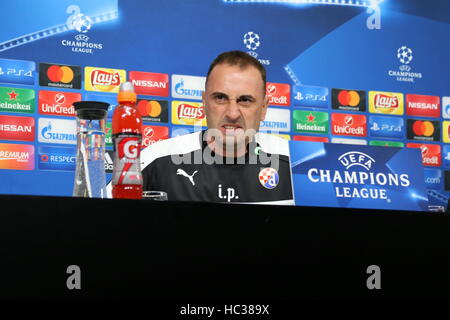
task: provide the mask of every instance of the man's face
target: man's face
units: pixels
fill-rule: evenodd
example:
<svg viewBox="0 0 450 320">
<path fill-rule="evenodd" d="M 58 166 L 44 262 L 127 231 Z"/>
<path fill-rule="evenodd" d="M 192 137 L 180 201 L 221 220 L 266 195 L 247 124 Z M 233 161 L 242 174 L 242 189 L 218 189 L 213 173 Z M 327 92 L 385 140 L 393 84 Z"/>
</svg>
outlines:
<svg viewBox="0 0 450 320">
<path fill-rule="evenodd" d="M 265 95 L 265 89 L 263 81 L 259 72 L 255 67 L 251 66 L 242 69 L 238 66 L 233 66 L 226 64 L 219 64 L 214 67 L 209 76 L 205 91 L 203 94 L 203 102 L 205 109 L 208 128 L 213 129 L 216 142 L 216 145 L 229 148 L 238 146 L 248 142 L 252 135 L 248 133 L 259 131 L 260 121 L 264 120 L 266 114 L 268 103 L 268 99 Z"/>
</svg>

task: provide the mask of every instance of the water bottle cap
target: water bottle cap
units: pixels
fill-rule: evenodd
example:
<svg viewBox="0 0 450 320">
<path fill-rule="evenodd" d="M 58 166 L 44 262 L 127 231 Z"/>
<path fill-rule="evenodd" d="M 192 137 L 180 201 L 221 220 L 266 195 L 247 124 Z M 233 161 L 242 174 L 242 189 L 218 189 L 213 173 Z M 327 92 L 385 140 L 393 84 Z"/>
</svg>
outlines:
<svg viewBox="0 0 450 320">
<path fill-rule="evenodd" d="M 101 120 L 106 116 L 109 105 L 108 103 L 95 101 L 80 101 L 72 103 L 76 112 L 78 118 L 86 120 Z"/>
</svg>

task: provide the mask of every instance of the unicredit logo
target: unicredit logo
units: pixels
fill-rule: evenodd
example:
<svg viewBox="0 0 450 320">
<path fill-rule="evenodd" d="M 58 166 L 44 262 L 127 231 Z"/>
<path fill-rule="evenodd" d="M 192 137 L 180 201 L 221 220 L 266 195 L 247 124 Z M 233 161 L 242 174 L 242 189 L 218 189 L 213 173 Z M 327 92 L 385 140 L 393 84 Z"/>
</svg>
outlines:
<svg viewBox="0 0 450 320">
<path fill-rule="evenodd" d="M 144 136 L 152 138 L 151 137 L 153 136 L 154 132 L 153 128 L 151 127 L 145 127 L 144 130 Z"/>
<path fill-rule="evenodd" d="M 55 103 L 59 104 L 63 104 L 64 103 L 66 99 L 64 94 L 62 93 L 59 93 L 55 94 L 55 99 L 54 97 Z"/>
<path fill-rule="evenodd" d="M 351 116 L 346 116 L 344 120 L 345 124 L 351 126 L 353 123 L 353 117 Z"/>
<path fill-rule="evenodd" d="M 398 108 L 399 106 L 398 98 L 395 96 L 391 96 L 383 94 L 376 94 L 374 98 L 374 106 L 378 108 Z"/>
<path fill-rule="evenodd" d="M 41 112 L 47 114 L 70 115 L 74 115 L 75 113 L 74 107 L 72 106 L 68 107 L 56 104 L 54 105 L 45 104 L 41 105 Z"/>
<path fill-rule="evenodd" d="M 91 74 L 91 81 L 92 85 L 114 86 L 118 86 L 120 83 L 120 77 L 119 73 L 108 72 L 101 70 L 94 70 Z"/>
<path fill-rule="evenodd" d="M 428 165 L 440 165 L 438 156 L 432 154 L 429 147 L 425 145 L 421 145 L 423 146 L 420 146 L 422 156 L 423 164 Z"/>
<path fill-rule="evenodd" d="M 202 120 L 205 116 L 204 112 L 204 108 L 203 106 L 199 106 L 199 107 L 187 104 L 180 104 L 178 107 L 178 115 L 179 119 L 195 119 Z"/>
<path fill-rule="evenodd" d="M 364 128 L 360 127 L 354 128 L 350 126 L 344 126 L 334 125 L 333 128 L 334 133 L 336 134 L 340 134 L 359 135 L 363 136 L 364 135 Z"/>
<path fill-rule="evenodd" d="M 73 102 L 81 100 L 81 94 L 77 93 L 67 92 L 63 92 L 47 91 L 41 90 L 39 93 L 39 113 L 42 114 L 60 115 L 69 116 L 75 116 L 75 111 L 73 106 Z"/>
<path fill-rule="evenodd" d="M 269 104 L 271 105 L 288 106 L 290 105 L 290 87 L 288 84 L 276 83 L 267 83 L 266 92 L 266 94 L 269 98 Z"/>
<path fill-rule="evenodd" d="M 157 142 L 168 138 L 168 136 L 169 132 L 168 127 L 158 126 L 147 126 L 143 125 L 142 149 Z"/>
<path fill-rule="evenodd" d="M 361 136 L 366 136 L 366 118 L 361 115 L 353 115 L 333 113 L 332 116 L 332 133 L 336 135 Z"/>
<path fill-rule="evenodd" d="M 437 167 L 441 166 L 441 149 L 440 145 L 429 144 L 407 143 L 407 147 L 412 148 L 420 148 L 422 156 L 422 164 L 426 166 L 433 166 Z"/>
</svg>

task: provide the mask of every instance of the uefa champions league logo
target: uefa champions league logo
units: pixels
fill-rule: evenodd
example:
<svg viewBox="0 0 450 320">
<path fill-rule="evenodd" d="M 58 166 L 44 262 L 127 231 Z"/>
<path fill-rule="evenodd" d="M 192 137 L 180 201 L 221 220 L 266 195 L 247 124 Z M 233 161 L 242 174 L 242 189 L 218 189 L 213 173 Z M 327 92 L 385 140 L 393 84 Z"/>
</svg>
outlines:
<svg viewBox="0 0 450 320">
<path fill-rule="evenodd" d="M 81 13 L 74 15 L 72 22 L 73 27 L 79 32 L 84 33 L 88 32 L 91 28 L 92 24 L 92 21 L 90 17 Z"/>
<path fill-rule="evenodd" d="M 252 50 L 253 51 L 257 49 L 260 45 L 260 36 L 257 34 L 251 31 L 244 34 L 244 38 L 243 40 L 244 44 L 248 50 Z"/>
<path fill-rule="evenodd" d="M 414 83 L 417 79 L 421 79 L 423 76 L 421 72 L 415 72 L 410 65 L 413 60 L 413 50 L 405 45 L 403 45 L 397 49 L 396 54 L 397 58 L 401 64 L 397 70 L 388 70 L 388 75 L 394 79 L 399 82 L 407 82 Z"/>
<path fill-rule="evenodd" d="M 86 33 L 91 30 L 93 23 L 94 25 L 93 19 L 87 15 L 82 13 L 80 7 L 76 5 L 71 5 L 66 9 L 66 13 L 70 14 L 66 22 L 67 28 L 70 30 L 75 30 L 80 33 L 74 37 L 75 41 L 67 39 L 63 39 L 61 42 L 61 45 L 70 48 L 72 52 L 78 53 L 89 54 L 94 54 L 95 50 L 103 50 L 103 43 L 89 42 L 89 38 Z"/>
<path fill-rule="evenodd" d="M 348 170 L 350 167 L 355 166 L 360 166 L 364 168 L 369 172 L 372 166 L 375 161 L 372 157 L 362 152 L 356 151 L 351 151 L 343 154 L 338 158 L 338 161 Z"/>
<path fill-rule="evenodd" d="M 409 64 L 413 59 L 412 50 L 404 45 L 397 50 L 397 57 L 402 64 Z"/>
<path fill-rule="evenodd" d="M 258 54 L 255 50 L 256 50 L 260 47 L 261 43 L 261 39 L 260 35 L 252 31 L 248 31 L 250 32 L 245 33 L 243 37 L 243 43 L 248 50 L 247 53 L 248 54 L 255 58 L 259 60 L 260 63 L 264 65 L 270 65 L 270 60 L 268 59 L 258 59 Z"/>
</svg>

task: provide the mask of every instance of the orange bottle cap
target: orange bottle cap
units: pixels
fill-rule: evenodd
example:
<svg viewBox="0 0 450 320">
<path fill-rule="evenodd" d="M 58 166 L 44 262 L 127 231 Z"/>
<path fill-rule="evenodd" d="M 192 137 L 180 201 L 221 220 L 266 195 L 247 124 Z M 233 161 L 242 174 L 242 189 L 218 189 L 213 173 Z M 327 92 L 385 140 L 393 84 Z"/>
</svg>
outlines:
<svg viewBox="0 0 450 320">
<path fill-rule="evenodd" d="M 131 82 L 127 81 L 127 82 L 122 83 L 119 88 L 118 98 L 118 102 L 136 102 L 136 100 L 137 100 L 135 91 L 134 86 Z"/>
</svg>

